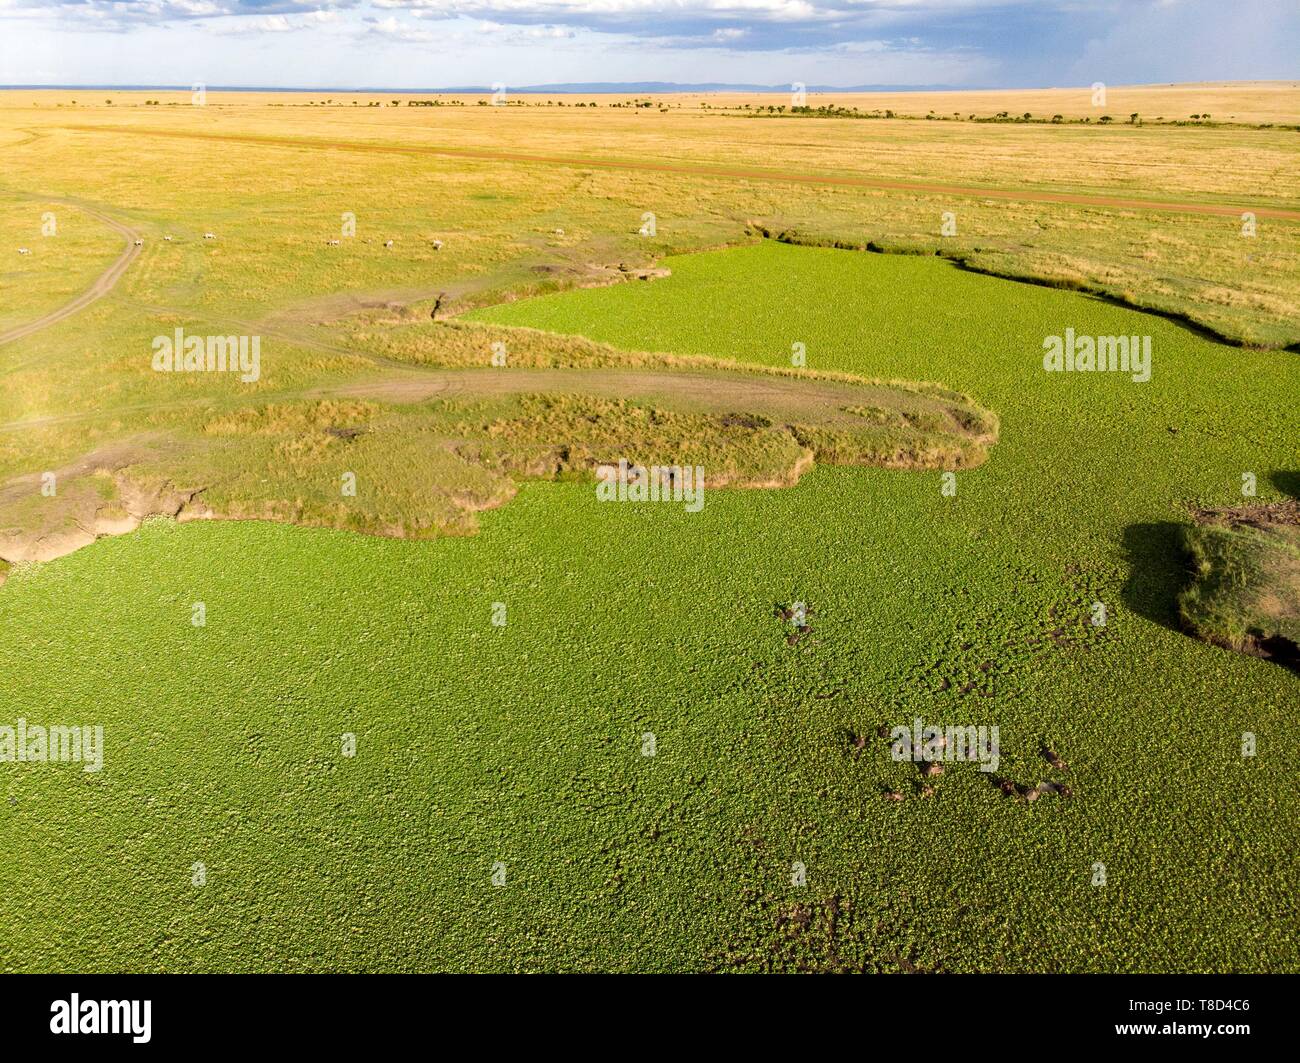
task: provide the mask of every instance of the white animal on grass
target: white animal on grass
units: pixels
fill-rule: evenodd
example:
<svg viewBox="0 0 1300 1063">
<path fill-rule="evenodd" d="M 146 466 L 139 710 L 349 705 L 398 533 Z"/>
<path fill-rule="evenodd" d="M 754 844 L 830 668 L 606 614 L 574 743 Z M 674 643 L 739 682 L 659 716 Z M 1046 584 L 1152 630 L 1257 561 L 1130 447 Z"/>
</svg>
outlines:
<svg viewBox="0 0 1300 1063">
<path fill-rule="evenodd" d="M 169 235 L 165 235 L 164 240 L 169 242 L 173 240 L 173 237 Z"/>
<path fill-rule="evenodd" d="M 340 246 L 340 239 L 332 239 L 328 241 L 329 246 Z"/>
<path fill-rule="evenodd" d="M 134 242 L 134 246 L 142 246 L 144 241 L 138 238 Z"/>
<path fill-rule="evenodd" d="M 435 251 L 440 250 L 444 243 L 440 240 L 435 239 L 432 243 L 432 245 Z"/>
<path fill-rule="evenodd" d="M 17 252 L 21 255 L 26 255 L 30 254 L 30 250 L 26 248 L 19 248 Z"/>
<path fill-rule="evenodd" d="M 384 242 L 385 248 L 390 248 L 394 246 L 394 241 L 390 239 Z"/>
<path fill-rule="evenodd" d="M 216 239 L 215 234 L 208 232 L 204 234 L 204 240 L 212 240 Z"/>
</svg>

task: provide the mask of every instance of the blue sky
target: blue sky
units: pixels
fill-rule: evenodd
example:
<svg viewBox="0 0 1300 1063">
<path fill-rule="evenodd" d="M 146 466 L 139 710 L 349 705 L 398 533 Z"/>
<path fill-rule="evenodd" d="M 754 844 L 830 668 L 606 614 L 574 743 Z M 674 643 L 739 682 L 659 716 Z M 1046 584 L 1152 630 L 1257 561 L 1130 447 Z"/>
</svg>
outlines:
<svg viewBox="0 0 1300 1063">
<path fill-rule="evenodd" d="M 232 85 L 343 88 L 617 81 L 927 85 L 1002 87 L 1300 78 L 1300 1 L 1286 0 L 338 0 L 0 0 L 0 84 Z"/>
</svg>

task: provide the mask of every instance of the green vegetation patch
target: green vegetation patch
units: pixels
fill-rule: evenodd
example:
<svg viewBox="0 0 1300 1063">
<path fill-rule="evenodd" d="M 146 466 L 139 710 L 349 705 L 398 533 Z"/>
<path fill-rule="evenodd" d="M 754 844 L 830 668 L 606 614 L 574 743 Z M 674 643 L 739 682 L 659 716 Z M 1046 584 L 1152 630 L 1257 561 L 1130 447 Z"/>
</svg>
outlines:
<svg viewBox="0 0 1300 1063">
<path fill-rule="evenodd" d="M 1195 580 L 1179 598 L 1179 615 L 1188 628 L 1205 639 L 1238 651 L 1277 657 L 1295 664 L 1300 643 L 1300 504 L 1290 501 L 1268 505 L 1248 506 L 1198 512 L 1197 523 L 1184 529 L 1181 542 L 1191 559 Z"/>
<path fill-rule="evenodd" d="M 1300 741 L 1297 676 L 1269 661 L 1226 653 L 1180 631 L 1175 604 L 1187 577 L 1176 534 L 1189 498 L 1220 506 L 1240 500 L 1241 469 L 1255 469 L 1264 502 L 1293 464 L 1300 363 L 1285 354 L 1227 348 L 1167 322 L 1070 293 L 971 275 L 941 261 L 767 245 L 671 260 L 671 278 L 500 307 L 497 323 L 544 327 L 637 350 L 789 368 L 792 343 L 803 342 L 814 374 L 935 381 L 999 416 L 999 439 L 981 465 L 959 469 L 947 494 L 943 471 L 818 466 L 787 491 L 719 491 L 698 514 L 677 505 L 600 504 L 589 482 L 523 482 L 511 504 L 481 515 L 479 535 L 409 542 L 255 522 L 156 522 L 12 577 L 0 595 L 0 702 L 32 721 L 103 723 L 104 770 L 93 776 L 72 765 L 0 765 L 0 810 L 15 859 L 0 861 L 0 890 L 13 914 L 0 950 L 4 970 L 1300 971 L 1295 917 L 1300 809 L 1292 752 Z M 237 434 L 211 438 L 264 455 L 291 443 L 308 455 L 346 455 L 378 433 L 317 439 L 330 427 L 371 429 L 388 417 L 431 417 L 429 396 L 322 395 L 339 407 L 209 421 Z M 885 730 L 920 718 L 936 724 L 1000 726 L 998 771 L 954 762 L 935 778 L 891 757 Z M 1069 327 L 1091 335 L 1153 335 L 1152 380 L 1042 372 L 1042 339 Z M 537 391 L 441 398 L 449 421 L 487 425 L 605 411 L 621 397 L 593 391 L 543 410 Z M 763 409 L 666 406 L 648 394 L 629 401 L 649 434 L 652 409 L 784 424 Z M 878 397 L 836 397 L 835 416 L 900 427 Z M 780 614 L 796 601 L 808 607 L 804 633 Z M 1257 756 L 1241 756 L 1242 732 L 1259 735 Z"/>
<path fill-rule="evenodd" d="M 997 419 L 963 395 L 937 386 L 863 380 L 849 375 L 758 369 L 700 359 L 658 362 L 660 369 L 490 367 L 393 371 L 314 391 L 332 396 L 212 411 L 204 420 L 182 413 L 169 429 L 94 452 L 54 474 L 63 489 L 47 498 L 27 474 L 0 484 L 0 506 L 9 526 L 0 533 L 0 556 L 15 560 L 47 560 L 153 515 L 260 519 L 410 538 L 473 532 L 479 512 L 508 502 L 522 479 L 594 479 L 599 466 L 693 468 L 709 488 L 791 486 L 816 462 L 912 469 L 969 468 L 983 461 L 996 436 Z M 856 401 L 890 413 L 882 421 L 845 412 Z M 511 333 L 474 326 L 472 331 L 498 335 Z M 633 365 L 657 364 L 649 355 Z"/>
<path fill-rule="evenodd" d="M 512 498 L 519 479 L 588 476 L 602 454 L 660 465 L 705 464 L 711 486 L 788 485 L 816 461 L 906 467 L 970 467 L 980 463 L 996 435 L 996 418 L 962 394 L 932 385 L 864 379 L 856 375 L 766 369 L 714 355 L 631 351 L 577 337 L 468 321 L 437 321 L 386 305 L 364 311 L 339 328 L 303 334 L 290 318 L 262 335 L 261 378 L 246 384 L 227 374 L 152 372 L 152 336 L 182 327 L 192 334 L 203 327 L 180 310 L 158 310 L 120 327 L 96 331 L 114 304 L 105 300 L 91 309 L 71 342 L 56 329 L 36 337 L 0 397 L 0 520 L 0 558 L 49 560 L 104 535 L 128 530 L 147 515 L 248 517 L 409 537 L 472 532 L 479 512 Z M 622 438 L 615 414 L 592 407 L 571 417 L 563 432 L 543 441 L 519 404 L 527 396 L 551 396 L 551 414 L 579 399 L 630 403 Z M 853 417 L 843 407 L 866 404 L 894 411 L 888 423 Z M 657 433 L 645 434 L 632 423 L 637 409 L 658 417 Z M 184 241 L 148 243 L 147 254 L 171 255 Z M 58 492 L 45 495 L 37 468 L 55 475 Z M 92 388 L 69 365 L 98 367 Z M 356 495 L 342 495 L 348 473 L 355 481 Z"/>
</svg>

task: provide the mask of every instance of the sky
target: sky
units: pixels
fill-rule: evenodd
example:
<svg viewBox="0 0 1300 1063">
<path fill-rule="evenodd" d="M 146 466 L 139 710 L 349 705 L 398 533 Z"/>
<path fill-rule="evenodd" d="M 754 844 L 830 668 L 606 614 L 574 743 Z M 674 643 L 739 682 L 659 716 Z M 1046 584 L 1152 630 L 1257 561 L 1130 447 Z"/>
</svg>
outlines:
<svg viewBox="0 0 1300 1063">
<path fill-rule="evenodd" d="M 0 0 L 0 84 L 295 87 L 396 89 L 587 82 L 640 82 L 924 86 L 998 88 L 1300 78 L 1300 0 Z"/>
</svg>

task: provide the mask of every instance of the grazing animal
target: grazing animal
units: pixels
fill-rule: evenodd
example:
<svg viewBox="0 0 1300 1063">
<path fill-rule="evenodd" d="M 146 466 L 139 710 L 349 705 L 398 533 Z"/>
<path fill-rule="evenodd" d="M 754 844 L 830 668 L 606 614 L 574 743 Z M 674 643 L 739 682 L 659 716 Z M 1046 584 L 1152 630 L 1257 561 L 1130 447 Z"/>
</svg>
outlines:
<svg viewBox="0 0 1300 1063">
<path fill-rule="evenodd" d="M 1051 766 L 1059 770 L 1064 771 L 1068 771 L 1068 764 L 1053 751 L 1050 748 L 1044 747 L 1043 752 L 1043 756 Z"/>
<path fill-rule="evenodd" d="M 1018 796 L 1027 800 L 1035 800 L 1037 796 L 1038 792 L 1036 787 L 1032 787 L 1025 784 L 1016 784 L 1015 789 Z"/>
<path fill-rule="evenodd" d="M 884 793 L 884 798 L 889 801 L 901 801 L 904 799 L 904 795 L 900 792 L 895 790 L 889 790 Z"/>
<path fill-rule="evenodd" d="M 564 231 L 561 227 L 554 230 L 554 234 L 560 236 L 564 235 Z"/>
<path fill-rule="evenodd" d="M 385 241 L 384 246 L 386 248 L 390 248 L 394 246 L 394 241 L 390 239 L 390 240 Z"/>
<path fill-rule="evenodd" d="M 329 246 L 340 246 L 340 239 L 332 239 L 328 241 Z"/>
<path fill-rule="evenodd" d="M 441 250 L 443 243 L 441 240 L 436 239 L 432 241 L 432 246 L 435 251 Z"/>
<path fill-rule="evenodd" d="M 944 770 L 942 764 L 931 761 L 925 761 L 920 766 L 920 771 L 923 777 L 930 777 L 940 775 Z"/>
<path fill-rule="evenodd" d="M 136 238 L 133 245 L 138 247 L 143 245 L 143 239 Z"/>
<path fill-rule="evenodd" d="M 26 255 L 30 254 L 30 250 L 26 248 L 19 248 L 17 252 L 21 255 Z"/>
<path fill-rule="evenodd" d="M 173 240 L 173 237 L 169 235 L 165 235 L 163 240 L 170 242 Z"/>
<path fill-rule="evenodd" d="M 210 232 L 205 233 L 203 238 L 206 240 L 216 240 L 216 235 Z"/>
</svg>

